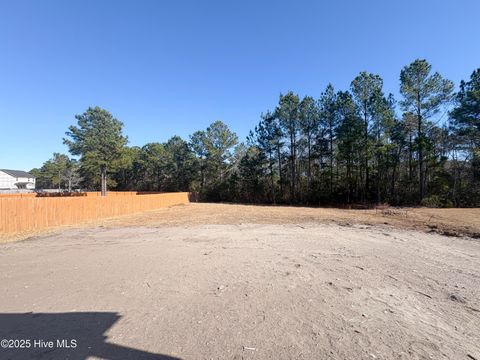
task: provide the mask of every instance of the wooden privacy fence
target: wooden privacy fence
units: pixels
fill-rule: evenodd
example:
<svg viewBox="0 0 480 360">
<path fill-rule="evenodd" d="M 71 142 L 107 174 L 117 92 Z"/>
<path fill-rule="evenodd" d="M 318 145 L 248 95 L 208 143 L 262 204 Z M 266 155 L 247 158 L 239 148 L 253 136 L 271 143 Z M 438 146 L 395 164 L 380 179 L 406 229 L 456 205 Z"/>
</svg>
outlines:
<svg viewBox="0 0 480 360">
<path fill-rule="evenodd" d="M 9 197 L 50 197 L 48 196 L 55 197 L 68 197 L 79 196 L 77 197 L 84 196 L 101 196 L 101 192 L 93 192 L 67 193 L 50 192 L 46 193 L 40 193 L 38 194 L 34 192 L 27 193 L 0 193 L 0 198 Z M 140 194 L 144 194 L 142 192 L 130 191 L 108 191 L 106 196 L 128 196 Z M 145 192 L 145 194 L 157 194 L 150 192 Z"/>
<path fill-rule="evenodd" d="M 189 202 L 188 193 L 184 192 L 178 193 L 148 194 L 136 195 L 137 193 L 121 194 L 125 196 L 116 196 L 111 191 L 107 197 L 98 196 L 68 197 L 0 197 L 0 234 L 12 234 L 64 225 L 75 224 L 94 219 L 105 218 L 135 213 L 180 204 L 185 204 Z"/>
</svg>

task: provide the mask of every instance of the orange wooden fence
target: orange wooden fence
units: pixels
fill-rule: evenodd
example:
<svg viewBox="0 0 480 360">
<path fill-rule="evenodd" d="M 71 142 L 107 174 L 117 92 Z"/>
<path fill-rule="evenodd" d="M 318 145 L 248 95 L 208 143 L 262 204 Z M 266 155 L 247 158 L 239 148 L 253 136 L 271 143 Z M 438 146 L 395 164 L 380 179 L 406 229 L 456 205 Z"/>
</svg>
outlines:
<svg viewBox="0 0 480 360">
<path fill-rule="evenodd" d="M 12 234 L 64 225 L 75 224 L 94 219 L 105 218 L 151 210 L 178 204 L 185 204 L 189 202 L 187 192 L 178 193 L 150 194 L 135 195 L 137 193 L 123 193 L 124 197 L 111 191 L 107 197 L 95 196 L 67 197 L 0 197 L 0 234 Z"/>
<path fill-rule="evenodd" d="M 62 195 L 62 193 L 52 192 L 42 194 L 38 194 L 34 192 L 30 192 L 26 193 L 0 193 L 0 198 L 9 197 L 37 197 L 46 197 L 50 196 L 55 197 Z M 107 194 L 109 196 L 118 196 L 131 195 L 142 194 L 135 191 L 108 191 Z M 79 193 L 72 193 L 72 195 L 79 196 L 101 196 L 101 192 L 83 192 Z M 155 194 L 154 192 L 150 194 Z M 68 195 L 67 193 L 63 195 Z"/>
</svg>

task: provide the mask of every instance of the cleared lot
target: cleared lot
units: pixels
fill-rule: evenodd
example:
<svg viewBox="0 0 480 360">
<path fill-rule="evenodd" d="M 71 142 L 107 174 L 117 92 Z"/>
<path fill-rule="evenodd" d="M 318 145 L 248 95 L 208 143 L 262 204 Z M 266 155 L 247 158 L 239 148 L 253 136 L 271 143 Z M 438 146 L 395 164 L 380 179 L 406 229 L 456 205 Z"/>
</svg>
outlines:
<svg viewBox="0 0 480 360">
<path fill-rule="evenodd" d="M 439 235 L 436 231 L 459 235 L 460 231 L 478 233 L 478 210 L 414 210 L 375 214 L 375 210 L 351 211 L 332 209 L 281 208 L 227 205 L 206 205 L 192 204 L 102 222 L 100 226 L 68 229 L 26 241 L 0 245 L 0 339 L 77 339 L 77 348 L 0 349 L 0 358 L 89 358 L 278 359 L 480 359 L 480 242 L 476 239 Z"/>
</svg>

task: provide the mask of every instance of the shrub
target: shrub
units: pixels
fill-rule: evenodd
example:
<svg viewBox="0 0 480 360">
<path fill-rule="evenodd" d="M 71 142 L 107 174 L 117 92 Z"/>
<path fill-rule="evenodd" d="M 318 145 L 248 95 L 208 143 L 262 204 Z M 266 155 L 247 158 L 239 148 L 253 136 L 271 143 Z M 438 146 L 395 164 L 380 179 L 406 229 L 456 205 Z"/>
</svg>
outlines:
<svg viewBox="0 0 480 360">
<path fill-rule="evenodd" d="M 439 196 L 437 195 L 432 195 L 427 197 L 426 197 L 421 201 L 421 205 L 427 207 L 433 208 L 437 208 L 442 206 L 442 202 Z"/>
</svg>

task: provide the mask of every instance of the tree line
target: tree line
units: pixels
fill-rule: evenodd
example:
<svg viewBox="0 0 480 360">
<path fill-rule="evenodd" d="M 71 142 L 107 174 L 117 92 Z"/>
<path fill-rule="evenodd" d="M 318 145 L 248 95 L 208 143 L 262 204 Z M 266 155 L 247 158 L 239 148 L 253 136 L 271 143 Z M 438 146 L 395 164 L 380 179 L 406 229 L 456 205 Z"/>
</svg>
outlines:
<svg viewBox="0 0 480 360">
<path fill-rule="evenodd" d="M 417 59 L 400 71 L 400 100 L 383 92 L 383 80 L 379 75 L 363 72 L 353 79 L 349 90 L 337 90 L 330 83 L 317 98 L 309 96 L 301 98 L 292 91 L 280 95 L 277 107 L 261 114 L 259 121 L 243 143 L 222 121 L 215 121 L 207 129 L 195 132 L 186 140 L 176 136 L 163 143 L 155 142 L 141 146 L 127 146 L 128 140 L 122 131 L 124 125 L 106 110 L 96 107 L 76 116 L 77 124 L 69 127 L 64 140 L 75 160 L 63 154 L 56 154 L 40 168 L 32 170 L 39 188 L 85 189 L 98 190 L 101 185 L 101 174 L 107 175 L 109 188 L 117 190 L 157 191 L 189 191 L 197 194 L 200 200 L 318 205 L 360 203 L 364 204 L 387 203 L 395 205 L 458 206 L 480 206 L 480 69 L 474 70 L 469 80 L 460 82 L 458 92 L 454 94 L 454 83 L 435 72 L 426 60 Z"/>
</svg>

